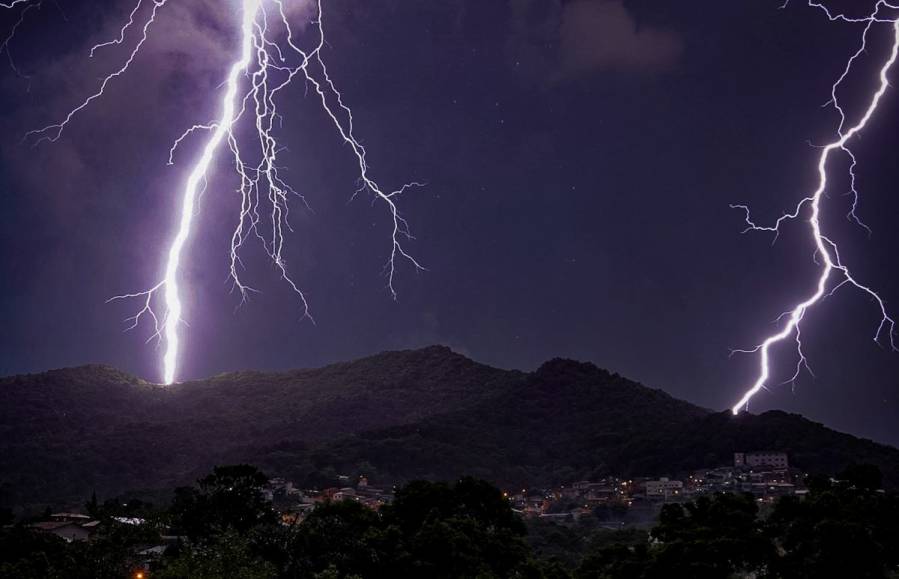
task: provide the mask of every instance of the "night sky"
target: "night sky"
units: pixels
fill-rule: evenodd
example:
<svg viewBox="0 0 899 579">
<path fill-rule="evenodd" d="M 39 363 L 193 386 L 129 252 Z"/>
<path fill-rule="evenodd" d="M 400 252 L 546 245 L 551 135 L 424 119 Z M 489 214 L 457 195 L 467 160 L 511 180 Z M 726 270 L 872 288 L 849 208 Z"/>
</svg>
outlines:
<svg viewBox="0 0 899 579">
<path fill-rule="evenodd" d="M 247 279 L 263 292 L 241 308 L 227 281 L 227 250 L 239 201 L 224 157 L 216 165 L 184 260 L 187 329 L 180 374 L 183 380 L 247 368 L 269 370 L 315 366 L 383 351 L 442 343 L 483 363 L 530 370 L 552 356 L 580 358 L 717 411 L 731 406 L 753 380 L 757 358 L 728 352 L 752 346 L 773 330 L 775 317 L 814 288 L 816 268 L 808 230 L 801 221 L 787 227 L 774 246 L 768 233 L 742 234 L 742 215 L 728 204 L 748 202 L 761 222 L 774 219 L 816 186 L 817 146 L 832 140 L 838 116 L 826 104 L 832 83 L 859 42 L 861 27 L 831 22 L 798 0 L 781 10 L 782 0 L 665 2 L 645 0 L 328 0 L 323 4 L 329 44 L 324 54 L 368 151 L 373 175 L 386 186 L 424 180 L 428 186 L 410 193 L 400 203 L 417 239 L 407 247 L 429 269 L 423 273 L 401 263 L 393 302 L 382 269 L 390 248 L 387 212 L 365 196 L 349 201 L 356 187 L 354 159 L 300 83 L 282 95 L 285 178 L 307 198 L 313 213 L 294 203 L 287 265 L 309 300 L 316 324 L 300 320 L 300 306 L 258 248 L 246 253 Z M 160 352 L 147 340 L 148 327 L 121 333 L 138 303 L 104 303 L 112 295 L 145 289 L 159 279 L 184 180 L 201 139 L 184 148 L 173 168 L 166 165 L 170 145 L 186 127 L 212 119 L 220 107 L 219 88 L 237 48 L 237 1 L 170 0 L 133 68 L 72 123 L 59 141 L 34 148 L 20 142 L 25 131 L 53 122 L 89 94 L 125 53 L 115 46 L 89 60 L 89 46 L 115 36 L 133 3 L 58 1 L 31 15 L 9 47 L 20 76 L 0 63 L 0 375 L 100 362 L 158 381 Z M 899 444 L 899 355 L 871 342 L 880 316 L 870 300 L 846 288 L 807 315 L 802 330 L 813 376 L 759 394 L 751 410 L 786 409 L 854 434 Z M 878 290 L 899 315 L 899 281 L 894 254 L 898 249 L 899 91 L 889 90 L 873 124 L 853 147 L 859 160 L 860 213 L 874 235 L 846 221 L 849 204 L 845 159 L 836 157 L 823 222 L 857 277 Z M 848 110 L 855 114 L 876 85 L 876 73 L 891 36 L 886 24 L 872 31 L 870 51 L 840 93 Z M 787 342 L 774 350 L 778 382 L 789 378 L 797 358 Z M 0 13 L 0 30 L 7 31 L 15 16 Z M 848 8 L 866 13 L 869 2 L 846 2 Z"/>
</svg>

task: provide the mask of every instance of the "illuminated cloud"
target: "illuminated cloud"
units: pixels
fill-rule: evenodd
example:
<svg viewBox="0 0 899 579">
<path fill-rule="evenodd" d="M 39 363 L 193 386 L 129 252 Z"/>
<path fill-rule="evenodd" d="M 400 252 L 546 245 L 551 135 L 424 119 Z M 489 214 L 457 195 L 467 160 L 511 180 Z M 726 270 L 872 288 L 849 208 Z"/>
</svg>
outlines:
<svg viewBox="0 0 899 579">
<path fill-rule="evenodd" d="M 649 26 L 640 26 L 632 14 L 627 11 L 622 0 L 578 0 L 564 4 L 561 15 L 559 56 L 561 67 L 565 73 L 575 74 L 604 69 L 622 69 L 651 72 L 668 69 L 676 63 L 683 50 L 682 43 L 678 35 L 671 31 Z"/>
<path fill-rule="evenodd" d="M 512 16 L 508 46 L 509 55 L 516 67 L 550 82 L 580 77 L 603 71 L 623 71 L 641 74 L 655 74 L 669 70 L 678 62 L 683 51 L 683 42 L 675 31 L 651 26 L 640 22 L 625 6 L 622 0 L 583 0 L 544 2 L 533 0 L 510 0 Z"/>
</svg>

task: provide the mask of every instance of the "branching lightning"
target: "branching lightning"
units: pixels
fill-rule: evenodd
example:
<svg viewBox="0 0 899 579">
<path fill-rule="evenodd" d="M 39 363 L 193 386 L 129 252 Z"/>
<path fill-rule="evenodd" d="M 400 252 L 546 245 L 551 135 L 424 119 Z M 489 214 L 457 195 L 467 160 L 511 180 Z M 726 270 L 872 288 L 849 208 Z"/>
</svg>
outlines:
<svg viewBox="0 0 899 579">
<path fill-rule="evenodd" d="M 4 38 L 0 42 L 0 53 L 5 54 L 9 65 L 13 72 L 20 78 L 27 78 L 19 69 L 15 63 L 11 52 L 10 45 L 29 12 L 35 9 L 40 10 L 42 6 L 42 0 L 14 0 L 11 2 L 0 2 L 0 8 L 9 9 L 13 8 L 18 5 L 23 6 L 17 19 Z"/>
<path fill-rule="evenodd" d="M 131 330 L 147 318 L 153 330 L 149 340 L 157 339 L 164 348 L 162 364 L 163 382 L 175 382 L 181 353 L 179 330 L 185 316 L 179 284 L 183 254 L 192 231 L 198 198 L 206 188 L 213 160 L 225 146 L 239 183 L 240 209 L 230 242 L 229 276 L 242 304 L 255 289 L 242 279 L 241 249 L 253 239 L 262 245 L 283 280 L 298 297 L 302 316 L 311 320 L 310 307 L 302 290 L 289 274 L 283 254 L 286 232 L 290 231 L 288 200 L 292 197 L 307 202 L 282 179 L 278 158 L 282 151 L 275 134 L 280 121 L 276 98 L 297 76 L 314 91 L 319 104 L 356 160 L 360 187 L 386 206 L 392 223 L 390 252 L 385 268 L 388 290 L 395 299 L 394 280 L 398 261 L 405 260 L 418 270 L 423 267 L 403 246 L 412 235 L 395 202 L 417 181 L 393 190 L 384 189 L 371 177 L 365 149 L 355 135 L 353 114 L 334 84 L 321 54 L 325 43 L 321 0 L 314 0 L 314 44 L 309 50 L 301 47 L 284 6 L 302 0 L 241 0 L 241 40 L 239 57 L 232 62 L 223 87 L 218 118 L 191 126 L 175 140 L 169 152 L 169 164 L 174 164 L 179 146 L 197 134 L 205 138 L 198 158 L 193 161 L 181 192 L 177 226 L 165 255 L 165 268 L 160 280 L 147 290 L 115 296 L 109 300 L 136 299 L 141 307 L 128 321 Z M 792 338 L 799 358 L 790 382 L 810 367 L 803 348 L 801 325 L 808 311 L 844 286 L 852 286 L 873 300 L 881 316 L 873 338 L 895 349 L 895 321 L 878 293 L 855 277 L 841 258 L 838 246 L 823 230 L 819 217 L 828 187 L 828 166 L 834 154 L 847 156 L 851 206 L 846 218 L 872 233 L 858 215 L 859 193 L 856 177 L 857 159 L 850 145 L 871 121 L 890 85 L 888 76 L 899 55 L 899 5 L 878 0 L 870 14 L 861 18 L 833 12 L 824 3 L 808 0 L 808 5 L 823 12 L 829 20 L 863 26 L 860 44 L 832 86 L 829 103 L 840 117 L 834 140 L 821 148 L 817 164 L 818 186 L 770 226 L 756 223 L 747 205 L 732 205 L 745 213 L 746 230 L 771 232 L 776 239 L 785 223 L 807 218 L 820 268 L 813 293 L 792 306 L 778 318 L 779 329 L 753 348 L 734 351 L 759 355 L 756 379 L 731 410 L 737 415 L 771 379 L 771 348 Z M 94 45 L 88 55 L 128 44 L 130 35 L 137 36 L 120 66 L 100 80 L 98 88 L 56 122 L 25 134 L 32 145 L 58 141 L 77 115 L 103 96 L 109 84 L 125 74 L 140 54 L 160 13 L 172 0 L 138 0 L 114 38 Z M 879 71 L 879 83 L 858 120 L 853 125 L 837 94 L 858 60 L 867 53 L 869 33 L 880 25 L 892 27 L 892 46 Z M 0 44 L 14 73 L 22 77 L 10 53 L 10 44 L 29 11 L 41 8 L 42 0 L 0 0 L 0 9 L 19 9 L 18 18 Z"/>
<path fill-rule="evenodd" d="M 0 8 L 5 8 L 7 9 L 12 8 L 18 5 L 24 5 L 35 2 L 35 0 L 13 0 L 5 2 L 0 2 Z"/>
<path fill-rule="evenodd" d="M 767 385 L 770 378 L 770 348 L 793 336 L 799 361 L 791 381 L 796 379 L 803 368 L 810 369 L 802 346 L 801 323 L 809 310 L 844 286 L 851 286 L 870 297 L 879 309 L 881 319 L 874 334 L 875 342 L 885 341 L 895 350 L 895 321 L 888 313 L 884 300 L 870 287 L 858 281 L 841 258 L 837 244 L 824 233 L 820 221 L 821 207 L 828 185 L 828 164 L 832 153 L 844 153 L 849 161 L 849 179 L 852 202 L 847 218 L 861 226 L 870 234 L 870 229 L 857 217 L 858 195 L 855 172 L 857 160 L 849 145 L 868 125 L 890 86 L 888 76 L 899 54 L 899 16 L 888 17 L 887 12 L 899 10 L 899 6 L 879 0 L 870 14 L 862 18 L 853 18 L 834 13 L 821 3 L 810 1 L 808 5 L 823 11 L 830 20 L 860 24 L 864 24 L 860 47 L 849 59 L 842 73 L 832 86 L 830 103 L 836 110 L 840 118 L 835 140 L 823 147 L 817 162 L 818 186 L 812 193 L 798 202 L 793 211 L 783 215 L 770 226 L 759 225 L 753 221 L 748 207 L 744 205 L 731 206 L 745 212 L 746 231 L 764 231 L 779 234 L 782 225 L 807 213 L 809 226 L 816 248 L 816 261 L 821 267 L 814 293 L 793 306 L 778 318 L 779 324 L 786 317 L 786 323 L 776 332 L 752 349 L 735 351 L 759 354 L 759 371 L 755 381 L 732 408 L 733 415 L 748 407 L 751 398 Z M 866 53 L 869 31 L 877 24 L 891 25 L 893 41 L 888 56 L 880 67 L 878 88 L 871 96 L 861 118 L 847 129 L 847 115 L 836 94 L 858 58 Z"/>
<path fill-rule="evenodd" d="M 147 290 L 113 297 L 109 300 L 137 299 L 142 307 L 129 320 L 131 330 L 148 318 L 153 330 L 150 340 L 158 339 L 164 347 L 162 366 L 163 382 L 171 385 L 176 379 L 181 351 L 178 331 L 185 317 L 179 282 L 183 252 L 191 234 L 197 201 L 206 186 L 212 164 L 218 151 L 226 145 L 238 179 L 241 208 L 230 242 L 230 277 L 243 302 L 254 289 L 242 279 L 241 250 L 249 239 L 259 240 L 282 278 L 299 298 L 303 318 L 311 319 L 309 305 L 299 285 L 290 277 L 283 255 L 285 230 L 290 231 L 288 200 L 292 196 L 306 201 L 281 178 L 278 157 L 282 150 L 274 134 L 280 119 L 275 97 L 297 77 L 313 88 L 318 101 L 339 135 L 352 152 L 358 165 L 359 192 L 367 191 L 386 206 L 392 223 L 391 247 L 385 269 L 388 291 L 396 299 L 394 283 L 398 260 L 405 260 L 418 270 L 424 267 L 404 248 L 404 242 L 413 238 L 396 202 L 417 181 L 393 190 L 383 189 L 370 174 L 365 149 L 354 134 L 353 115 L 330 76 L 321 53 L 325 43 L 321 0 L 314 0 L 314 45 L 310 50 L 301 48 L 284 5 L 300 0 L 242 0 L 240 56 L 231 65 L 222 93 L 219 118 L 190 127 L 175 141 L 169 153 L 169 165 L 174 163 L 178 147 L 195 133 L 207 136 L 198 159 L 194 161 L 182 191 L 177 227 L 166 254 L 166 266 L 161 280 Z M 97 89 L 57 122 L 26 134 L 33 144 L 57 141 L 76 116 L 94 101 L 102 97 L 108 85 L 128 70 L 145 44 L 158 15 L 170 0 L 138 0 L 116 38 L 93 46 L 89 56 L 104 48 L 124 44 L 132 27 L 139 29 L 137 40 L 120 67 L 102 79 Z M 142 22 L 138 22 L 144 4 L 152 4 Z M 13 0 L 2 7 L 10 7 L 30 0 Z M 249 132 L 250 139 L 239 136 Z"/>
</svg>

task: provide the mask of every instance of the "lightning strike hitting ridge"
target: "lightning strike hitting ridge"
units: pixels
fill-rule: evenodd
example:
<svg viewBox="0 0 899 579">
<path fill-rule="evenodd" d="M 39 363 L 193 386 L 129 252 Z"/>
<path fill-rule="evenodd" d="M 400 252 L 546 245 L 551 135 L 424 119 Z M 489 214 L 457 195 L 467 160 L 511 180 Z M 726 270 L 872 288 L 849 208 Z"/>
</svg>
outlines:
<svg viewBox="0 0 899 579">
<path fill-rule="evenodd" d="M 289 20 L 287 6 L 300 0 L 242 0 L 240 57 L 231 64 L 220 102 L 220 116 L 213 121 L 192 126 L 175 141 L 169 153 L 169 164 L 173 164 L 178 147 L 196 132 L 208 134 L 198 159 L 194 161 L 182 191 L 178 224 L 166 255 L 166 266 L 161 280 L 148 290 L 116 296 L 108 301 L 131 298 L 140 300 L 142 307 L 130 320 L 130 330 L 148 316 L 154 329 L 150 339 L 159 339 L 164 346 L 162 370 L 164 384 L 175 382 L 181 354 L 179 328 L 185 318 L 179 283 L 183 250 L 191 234 L 197 200 L 205 188 L 216 153 L 226 144 L 239 182 L 241 209 L 231 238 L 229 276 L 243 303 L 254 289 L 242 280 L 240 252 L 245 242 L 253 237 L 261 243 L 284 281 L 299 298 L 303 318 L 311 318 L 307 300 L 299 286 L 290 278 L 283 255 L 285 229 L 290 231 L 288 201 L 290 195 L 306 201 L 279 177 L 278 154 L 283 150 L 273 135 L 280 119 L 275 98 L 297 75 L 314 90 L 321 107 L 357 160 L 359 187 L 353 196 L 366 190 L 386 205 L 391 219 L 391 247 L 385 269 L 388 290 L 395 300 L 394 279 L 399 258 L 406 260 L 419 270 L 424 268 L 405 248 L 402 242 L 413 237 L 395 202 L 410 187 L 422 185 L 414 181 L 394 190 L 384 190 L 370 175 L 365 149 L 354 135 L 353 116 L 331 78 L 321 55 L 325 42 L 321 1 L 313 2 L 315 43 L 311 49 L 302 49 Z M 103 95 L 109 83 L 126 72 L 140 52 L 159 13 L 170 0 L 151 0 L 152 5 L 140 26 L 138 38 L 123 64 L 101 81 L 99 88 L 59 121 L 25 135 L 36 145 L 45 141 L 56 142 L 77 114 Z M 93 46 L 90 56 L 100 49 L 125 43 L 146 1 L 138 0 L 116 38 Z M 252 136 L 247 142 L 238 136 L 242 121 Z M 29 0 L 13 0 L 9 7 Z"/>
<path fill-rule="evenodd" d="M 838 112 L 840 120 L 836 139 L 822 148 L 817 165 L 818 185 L 814 192 L 800 201 L 793 211 L 782 216 L 771 226 L 756 225 L 746 205 L 732 205 L 746 213 L 746 231 L 766 231 L 778 234 L 783 223 L 798 218 L 807 208 L 810 213 L 808 221 L 821 268 L 814 293 L 785 312 L 778 320 L 788 319 L 781 329 L 752 349 L 735 351 L 759 354 L 759 372 L 755 381 L 731 409 L 735 415 L 747 407 L 753 396 L 766 386 L 770 376 L 770 347 L 794 335 L 799 360 L 792 381 L 798 376 L 802 368 L 808 366 L 802 347 L 800 324 L 808 310 L 845 285 L 853 286 L 874 300 L 882 317 L 874 335 L 875 342 L 879 342 L 885 333 L 891 348 L 895 349 L 895 322 L 888 314 L 884 300 L 870 287 L 859 282 L 840 258 L 838 246 L 822 230 L 820 219 L 821 204 L 828 184 L 828 162 L 832 153 L 844 153 L 849 160 L 849 177 L 852 206 L 847 217 L 870 232 L 857 216 L 858 193 L 855 174 L 856 158 L 848 144 L 868 125 L 890 85 L 888 75 L 899 55 L 899 16 L 887 17 L 884 11 L 899 10 L 899 6 L 879 0 L 871 14 L 863 18 L 852 18 L 832 12 L 822 4 L 810 0 L 809 6 L 822 10 L 830 20 L 864 24 L 860 47 L 849 59 L 843 72 L 832 86 L 830 102 Z M 856 60 L 867 51 L 868 34 L 874 24 L 890 24 L 892 29 L 892 45 L 888 56 L 880 68 L 878 89 L 871 96 L 860 120 L 847 129 L 847 116 L 837 96 L 837 90 L 846 78 Z"/>
</svg>

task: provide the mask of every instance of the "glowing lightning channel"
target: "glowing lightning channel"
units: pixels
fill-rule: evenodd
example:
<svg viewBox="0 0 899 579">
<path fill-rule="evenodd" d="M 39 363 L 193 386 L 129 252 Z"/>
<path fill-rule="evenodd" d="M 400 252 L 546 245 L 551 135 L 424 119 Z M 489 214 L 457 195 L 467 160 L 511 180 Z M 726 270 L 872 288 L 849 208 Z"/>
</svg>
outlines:
<svg viewBox="0 0 899 579">
<path fill-rule="evenodd" d="M 836 140 L 823 147 L 817 164 L 818 185 L 812 194 L 800 201 L 792 212 L 782 216 L 771 227 L 754 224 L 747 205 L 732 205 L 746 213 L 746 231 L 766 231 L 778 234 L 783 222 L 797 218 L 808 205 L 811 210 L 809 222 L 816 247 L 816 255 L 820 256 L 822 266 L 814 293 L 778 318 L 787 318 L 787 323 L 777 332 L 752 349 L 735 351 L 759 354 L 759 373 L 755 382 L 732 408 L 734 415 L 747 408 L 752 397 L 765 387 L 770 377 L 769 349 L 794 334 L 799 358 L 793 381 L 804 367 L 809 368 L 802 347 L 800 324 L 809 309 L 847 284 L 855 287 L 872 298 L 879 308 L 882 317 L 874 336 L 875 343 L 880 341 L 882 334 L 887 334 L 891 348 L 895 349 L 895 322 L 888 314 L 884 300 L 872 289 L 856 280 L 841 259 L 837 245 L 822 232 L 820 221 L 820 207 L 827 185 L 827 164 L 832 152 L 839 151 L 846 153 L 850 162 L 849 171 L 852 206 L 847 217 L 871 232 L 856 216 L 858 197 L 855 174 L 856 158 L 848 146 L 849 142 L 865 128 L 875 112 L 889 86 L 888 74 L 899 54 L 899 18 L 887 18 L 881 15 L 881 9 L 895 10 L 899 7 L 880 0 L 870 15 L 864 18 L 850 18 L 840 14 L 835 14 L 822 4 L 810 1 L 809 5 L 824 11 L 830 20 L 865 24 L 861 46 L 849 60 L 842 74 L 832 87 L 830 104 L 839 112 L 840 120 Z M 890 23 L 893 29 L 893 40 L 889 56 L 880 69 L 878 88 L 871 98 L 862 118 L 846 131 L 846 115 L 837 98 L 837 89 L 847 76 L 855 60 L 866 51 L 868 33 L 874 23 Z M 830 279 L 835 272 L 835 283 Z"/>
<path fill-rule="evenodd" d="M 176 139 L 169 153 L 169 165 L 173 164 L 177 148 L 193 134 L 203 131 L 210 133 L 189 174 L 182 195 L 178 227 L 169 247 L 163 279 L 148 290 L 115 296 L 109 300 L 140 299 L 142 307 L 130 320 L 129 330 L 137 327 L 145 316 L 150 318 L 154 331 L 150 338 L 165 343 L 162 372 L 164 383 L 171 384 L 176 380 L 180 353 L 179 330 L 184 310 L 179 291 L 179 276 L 183 250 L 190 236 L 197 199 L 205 189 L 211 164 L 222 143 L 226 143 L 239 181 L 241 208 L 231 240 L 229 276 L 243 303 L 254 289 L 241 280 L 242 262 L 239 253 L 247 239 L 255 238 L 262 244 L 282 278 L 299 298 L 303 317 L 311 319 L 308 303 L 301 289 L 290 277 L 282 254 L 285 229 L 290 230 L 288 200 L 290 195 L 305 199 L 284 182 L 279 174 L 278 155 L 283 150 L 273 134 L 281 119 L 274 98 L 298 75 L 315 90 L 322 108 L 356 159 L 360 186 L 353 196 L 367 190 L 387 206 L 392 221 L 391 248 L 385 270 L 389 292 L 395 300 L 394 280 L 398 259 L 405 259 L 418 269 L 424 269 L 404 247 L 402 241 L 413 237 L 396 204 L 396 199 L 409 189 L 423 184 L 412 181 L 395 190 L 384 190 L 370 175 L 365 149 L 354 134 L 352 110 L 345 104 L 330 75 L 320 54 L 325 44 L 321 0 L 316 0 L 315 47 L 307 51 L 300 48 L 290 24 L 284 0 L 242 0 L 242 38 L 240 58 L 232 64 L 224 88 L 220 117 L 212 122 L 194 125 Z M 108 84 L 127 71 L 147 39 L 158 12 L 169 0 L 152 0 L 152 8 L 140 28 L 140 35 L 124 64 L 102 80 L 99 88 L 58 122 L 26 134 L 36 145 L 44 141 L 56 141 L 77 114 L 103 95 Z M 145 0 L 139 0 L 115 39 L 95 45 L 91 50 L 91 57 L 99 48 L 123 44 Z M 244 119 L 252 127 L 249 145 L 238 138 L 238 124 Z M 161 301 L 164 314 L 159 316 L 154 309 L 155 301 Z"/>
<path fill-rule="evenodd" d="M 30 3 L 35 0 L 12 0 L 8 2 L 0 2 L 0 8 L 12 8 L 18 5 L 22 5 Z"/>
<path fill-rule="evenodd" d="M 168 253 L 168 257 L 163 284 L 167 311 L 164 322 L 166 349 L 163 360 L 164 374 L 164 383 L 169 384 L 174 383 L 179 349 L 178 325 L 182 318 L 182 306 L 178 289 L 178 275 L 182 249 L 190 233 L 196 199 L 201 181 L 205 179 L 206 174 L 218 146 L 228 133 L 235 119 L 235 103 L 238 87 L 239 77 L 249 66 L 253 45 L 253 36 L 252 29 L 255 17 L 260 7 L 260 0 L 245 0 L 242 29 L 243 37 L 242 55 L 239 61 L 233 64 L 227 80 L 221 119 L 204 148 L 201 156 L 188 178 L 184 192 L 179 227 Z"/>
<path fill-rule="evenodd" d="M 28 79 L 19 69 L 15 63 L 10 48 L 10 44 L 14 39 L 18 30 L 23 23 L 29 11 L 42 8 L 42 0 L 15 0 L 8 3 L 0 3 L 0 8 L 4 8 L 8 9 L 19 5 L 23 6 L 16 21 L 10 29 L 5 38 L 0 41 L 0 53 L 5 53 L 11 69 L 18 77 Z"/>
</svg>

